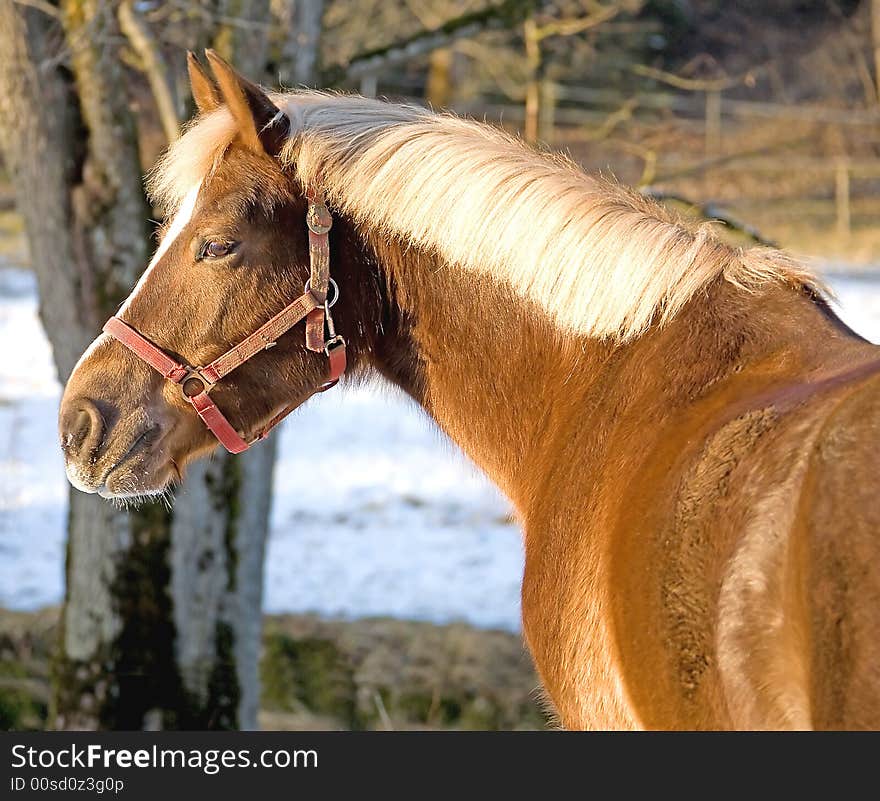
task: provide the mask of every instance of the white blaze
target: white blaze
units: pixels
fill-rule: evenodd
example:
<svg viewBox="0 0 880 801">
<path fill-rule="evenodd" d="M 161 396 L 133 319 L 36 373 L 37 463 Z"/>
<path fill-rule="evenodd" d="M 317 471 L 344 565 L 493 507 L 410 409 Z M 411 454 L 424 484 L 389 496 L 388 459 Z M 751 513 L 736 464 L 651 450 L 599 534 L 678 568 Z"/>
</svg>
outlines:
<svg viewBox="0 0 880 801">
<path fill-rule="evenodd" d="M 184 229 L 191 219 L 196 205 L 201 184 L 196 184 L 185 196 L 166 233 L 163 237 L 147 268 L 143 273 L 129 296 L 116 314 L 124 313 L 142 288 L 150 273 Z"/>
</svg>

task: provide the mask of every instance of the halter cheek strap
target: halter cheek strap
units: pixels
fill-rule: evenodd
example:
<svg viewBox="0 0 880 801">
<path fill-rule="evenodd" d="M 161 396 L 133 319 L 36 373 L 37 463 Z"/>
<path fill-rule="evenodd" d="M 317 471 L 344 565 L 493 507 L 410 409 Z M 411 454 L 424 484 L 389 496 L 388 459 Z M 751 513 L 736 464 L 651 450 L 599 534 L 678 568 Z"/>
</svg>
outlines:
<svg viewBox="0 0 880 801">
<path fill-rule="evenodd" d="M 110 318 L 102 329 L 168 380 L 181 386 L 182 393 L 217 439 L 230 453 L 240 453 L 262 439 L 296 407 L 292 404 L 277 415 L 252 439 L 246 441 L 231 424 L 209 396 L 210 391 L 219 381 L 260 352 L 274 347 L 281 336 L 302 320 L 306 319 L 305 345 L 308 350 L 325 353 L 328 359 L 328 380 L 315 391 L 324 391 L 334 386 L 346 369 L 346 341 L 336 333 L 330 309 L 339 297 L 338 288 L 329 275 L 329 231 L 332 225 L 332 218 L 319 192 L 312 191 L 306 194 L 308 199 L 307 223 L 309 231 L 310 275 L 304 293 L 249 336 L 205 367 L 194 367 L 178 362 L 131 326 L 116 316 Z M 332 286 L 335 296 L 328 302 L 327 293 Z M 324 336 L 325 323 L 329 337 Z"/>
</svg>

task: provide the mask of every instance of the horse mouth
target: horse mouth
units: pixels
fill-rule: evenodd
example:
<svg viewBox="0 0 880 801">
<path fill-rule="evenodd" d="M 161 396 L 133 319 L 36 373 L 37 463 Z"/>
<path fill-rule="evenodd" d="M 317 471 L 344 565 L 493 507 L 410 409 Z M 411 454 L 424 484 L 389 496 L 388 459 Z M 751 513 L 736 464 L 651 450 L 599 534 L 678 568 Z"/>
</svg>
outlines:
<svg viewBox="0 0 880 801">
<path fill-rule="evenodd" d="M 149 469 L 157 453 L 154 446 L 163 438 L 161 428 L 157 423 L 147 427 L 136 436 L 128 448 L 106 471 L 102 482 L 96 491 L 102 498 L 130 498 L 154 494 L 161 491 L 165 485 L 164 481 L 160 487 L 144 486 L 150 475 L 158 471 Z"/>
<path fill-rule="evenodd" d="M 151 495 L 161 492 L 167 483 L 167 479 L 160 482 L 156 480 L 162 473 L 173 474 L 167 465 L 160 465 L 158 457 L 160 453 L 155 446 L 164 438 L 161 428 L 158 424 L 152 424 L 145 427 L 136 434 L 127 448 L 101 471 L 102 477 L 87 479 L 82 474 L 81 467 L 74 462 L 68 464 L 67 471 L 69 480 L 78 489 L 87 493 L 97 494 L 105 499 L 122 498 L 132 498 Z"/>
</svg>

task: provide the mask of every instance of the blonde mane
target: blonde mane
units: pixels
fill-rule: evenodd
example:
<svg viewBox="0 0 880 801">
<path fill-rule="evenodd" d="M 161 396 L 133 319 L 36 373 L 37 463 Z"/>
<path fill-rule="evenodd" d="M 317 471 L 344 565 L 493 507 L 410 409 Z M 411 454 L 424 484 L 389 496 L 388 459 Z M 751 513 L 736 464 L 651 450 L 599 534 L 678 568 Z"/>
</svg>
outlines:
<svg viewBox="0 0 880 801">
<path fill-rule="evenodd" d="M 714 279 L 721 277 L 748 291 L 772 281 L 817 287 L 817 279 L 784 253 L 767 248 L 735 249 L 715 237 L 710 224 L 683 223 L 660 205 L 612 182 L 588 175 L 564 157 L 539 154 L 495 127 L 415 107 L 349 96 L 299 92 L 271 96 L 291 121 L 291 136 L 280 157 L 306 185 L 320 177 L 331 205 L 361 226 L 437 252 L 450 264 L 491 275 L 546 310 L 565 328 L 596 337 L 633 338 L 654 322 L 666 322 Z M 223 108 L 197 120 L 169 151 L 151 175 L 151 192 L 170 211 L 216 166 L 235 134 L 232 116 Z"/>
</svg>

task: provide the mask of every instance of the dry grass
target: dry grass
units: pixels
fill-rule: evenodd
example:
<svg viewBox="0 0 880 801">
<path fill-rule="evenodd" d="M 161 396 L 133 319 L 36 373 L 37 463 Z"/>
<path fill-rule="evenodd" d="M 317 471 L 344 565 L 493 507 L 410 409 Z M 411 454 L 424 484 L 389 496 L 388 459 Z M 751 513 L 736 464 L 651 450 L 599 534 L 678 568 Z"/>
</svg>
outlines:
<svg viewBox="0 0 880 801">
<path fill-rule="evenodd" d="M 507 632 L 479 630 L 464 624 L 434 625 L 429 623 L 388 619 L 333 622 L 307 614 L 266 617 L 261 670 L 263 695 L 259 721 L 263 728 L 280 730 L 405 729 L 536 729 L 548 725 L 537 699 L 538 682 L 519 636 Z M 0 729 L 43 728 L 48 714 L 50 661 L 57 639 L 58 608 L 50 608 L 31 613 L 0 610 Z"/>
</svg>

